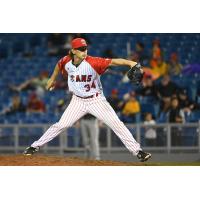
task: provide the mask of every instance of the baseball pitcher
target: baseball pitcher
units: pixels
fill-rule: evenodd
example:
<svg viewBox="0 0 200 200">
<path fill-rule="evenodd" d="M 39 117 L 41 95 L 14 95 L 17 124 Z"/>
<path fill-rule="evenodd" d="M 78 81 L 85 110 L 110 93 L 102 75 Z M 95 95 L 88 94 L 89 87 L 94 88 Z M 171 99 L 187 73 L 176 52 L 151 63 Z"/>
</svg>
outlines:
<svg viewBox="0 0 200 200">
<path fill-rule="evenodd" d="M 87 42 L 82 38 L 77 38 L 72 40 L 71 45 L 71 49 L 68 55 L 59 60 L 56 65 L 53 73 L 48 81 L 46 88 L 48 90 L 52 90 L 59 72 L 68 76 L 68 85 L 69 89 L 73 94 L 71 101 L 58 122 L 54 124 L 42 135 L 40 139 L 36 141 L 24 151 L 24 155 L 31 155 L 39 151 L 42 146 L 50 141 L 63 132 L 67 128 L 73 125 L 78 120 L 88 113 L 102 121 L 113 130 L 129 151 L 134 155 L 142 162 L 147 161 L 151 156 L 151 154 L 143 151 L 140 145 L 133 137 L 129 130 L 119 118 L 104 96 L 102 87 L 100 77 L 110 66 L 126 66 L 131 67 L 127 75 L 131 82 L 138 84 L 141 82 L 143 75 L 143 70 L 139 63 L 124 59 L 113 59 L 94 57 L 87 55 Z"/>
</svg>

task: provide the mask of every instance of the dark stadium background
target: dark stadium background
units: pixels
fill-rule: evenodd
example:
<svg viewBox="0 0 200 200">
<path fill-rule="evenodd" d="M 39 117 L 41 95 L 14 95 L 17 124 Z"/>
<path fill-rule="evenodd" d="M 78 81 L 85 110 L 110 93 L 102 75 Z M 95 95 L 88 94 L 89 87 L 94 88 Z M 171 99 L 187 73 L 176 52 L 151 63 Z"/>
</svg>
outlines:
<svg viewBox="0 0 200 200">
<path fill-rule="evenodd" d="M 199 54 L 200 50 L 200 34 L 193 33 L 187 34 L 165 33 L 123 33 L 119 34 L 111 33 L 96 33 L 74 34 L 62 33 L 62 40 L 58 41 L 59 51 L 53 52 L 49 43 L 52 34 L 42 33 L 35 34 L 29 33 L 24 34 L 20 33 L 5 34 L 0 34 L 0 67 L 1 71 L 0 78 L 0 110 L 3 111 L 9 104 L 13 95 L 19 95 L 25 105 L 26 105 L 33 90 L 26 90 L 18 92 L 12 90 L 10 85 L 19 85 L 25 81 L 38 76 L 43 72 L 51 74 L 57 61 L 63 56 L 67 54 L 70 47 L 70 39 L 74 37 L 80 36 L 86 39 L 89 43 L 88 54 L 92 56 L 108 57 L 110 56 L 122 58 L 130 58 L 129 53 L 134 51 L 136 43 L 139 42 L 144 43 L 146 55 L 151 56 L 152 43 L 156 40 L 159 41 L 162 51 L 162 55 L 165 62 L 168 63 L 171 54 L 176 52 L 183 67 L 181 74 L 175 75 L 170 75 L 171 80 L 177 84 L 181 88 L 186 90 L 189 97 L 192 101 L 196 103 L 197 107 L 187 119 L 186 117 L 186 123 L 196 123 L 199 121 L 200 113 L 199 109 L 200 97 L 200 58 Z M 65 103 L 69 101 L 70 94 L 66 90 L 66 85 L 62 85 L 57 89 L 51 92 L 46 91 L 40 98 L 44 103 L 47 110 L 43 113 L 38 113 L 18 112 L 10 114 L 5 114 L 1 113 L 0 118 L 0 123 L 4 125 L 15 124 L 52 124 L 58 120 L 63 112 L 55 110 L 59 103 L 59 100 L 64 99 Z M 123 74 L 127 69 L 123 67 L 110 69 L 116 73 L 105 73 L 101 78 L 105 96 L 108 98 L 114 88 L 119 91 L 119 98 L 123 98 L 124 94 L 138 90 L 139 87 L 129 83 L 122 83 Z M 141 111 L 133 123 L 134 124 L 143 122 L 144 118 L 143 114 L 147 112 L 151 112 L 155 120 L 159 124 L 158 118 L 159 110 L 159 102 L 146 98 L 141 98 L 138 94 L 136 97 L 139 101 L 141 105 Z M 191 137 L 188 139 L 189 143 L 195 139 L 195 143 L 191 143 L 197 145 L 198 140 L 195 128 L 195 137 L 193 134 L 194 130 L 189 131 Z M 5 129 L 1 129 L 1 137 L 8 136 L 11 132 L 9 128 Z M 1 140 L 1 146 L 11 142 L 6 140 Z M 31 143 L 35 137 L 30 136 L 27 145 Z M 155 84 L 160 84 L 162 77 L 155 80 Z M 150 69 L 149 62 L 145 62 L 144 66 Z M 101 139 L 102 146 L 105 138 L 102 134 Z M 68 135 L 73 137 L 73 129 Z M 37 132 L 37 130 L 29 130 L 31 136 L 31 132 Z M 63 78 L 59 79 L 63 84 Z M 38 134 L 37 138 L 42 135 Z"/>
</svg>

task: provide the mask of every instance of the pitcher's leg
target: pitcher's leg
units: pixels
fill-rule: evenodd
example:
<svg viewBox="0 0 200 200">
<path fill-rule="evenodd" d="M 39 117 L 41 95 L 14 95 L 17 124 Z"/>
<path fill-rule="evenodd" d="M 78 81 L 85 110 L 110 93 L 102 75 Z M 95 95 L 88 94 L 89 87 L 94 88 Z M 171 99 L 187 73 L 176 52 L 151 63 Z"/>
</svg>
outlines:
<svg viewBox="0 0 200 200">
<path fill-rule="evenodd" d="M 89 109 L 89 112 L 101 120 L 111 128 L 125 145 L 127 149 L 135 155 L 139 154 L 138 153 L 141 149 L 140 144 L 134 139 L 132 135 L 128 129 L 124 124 L 118 117 L 113 109 L 110 105 L 106 100 L 98 100 L 98 102 L 91 105 Z"/>
<path fill-rule="evenodd" d="M 85 114 L 85 107 L 83 103 L 81 101 L 75 100 L 74 101 L 73 97 L 69 105 L 66 109 L 61 118 L 58 122 L 54 124 L 44 133 L 40 139 L 34 142 L 31 146 L 34 147 L 40 147 L 52 140 L 54 138 L 61 133 L 68 127 L 72 126 L 73 124 Z"/>
</svg>

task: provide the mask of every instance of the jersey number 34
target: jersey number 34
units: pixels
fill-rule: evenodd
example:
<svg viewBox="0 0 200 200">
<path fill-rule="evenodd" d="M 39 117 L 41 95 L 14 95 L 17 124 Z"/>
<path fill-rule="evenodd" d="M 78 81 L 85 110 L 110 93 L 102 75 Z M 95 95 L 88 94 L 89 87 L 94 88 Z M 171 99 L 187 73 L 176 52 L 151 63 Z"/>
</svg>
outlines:
<svg viewBox="0 0 200 200">
<path fill-rule="evenodd" d="M 94 80 L 90 86 L 90 84 L 86 84 L 84 87 L 86 88 L 86 92 L 89 92 L 91 88 L 96 88 L 96 86 L 94 82 Z"/>
</svg>

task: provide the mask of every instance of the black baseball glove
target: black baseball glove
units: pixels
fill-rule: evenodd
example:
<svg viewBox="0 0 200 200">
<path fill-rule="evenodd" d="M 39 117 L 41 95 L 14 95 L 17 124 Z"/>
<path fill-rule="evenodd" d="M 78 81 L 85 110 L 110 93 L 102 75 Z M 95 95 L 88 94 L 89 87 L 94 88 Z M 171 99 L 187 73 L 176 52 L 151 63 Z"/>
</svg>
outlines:
<svg viewBox="0 0 200 200">
<path fill-rule="evenodd" d="M 131 82 L 138 85 L 140 84 L 143 78 L 144 72 L 141 72 L 142 65 L 141 67 L 140 63 L 138 63 L 130 69 L 127 74 L 128 77 Z"/>
</svg>

